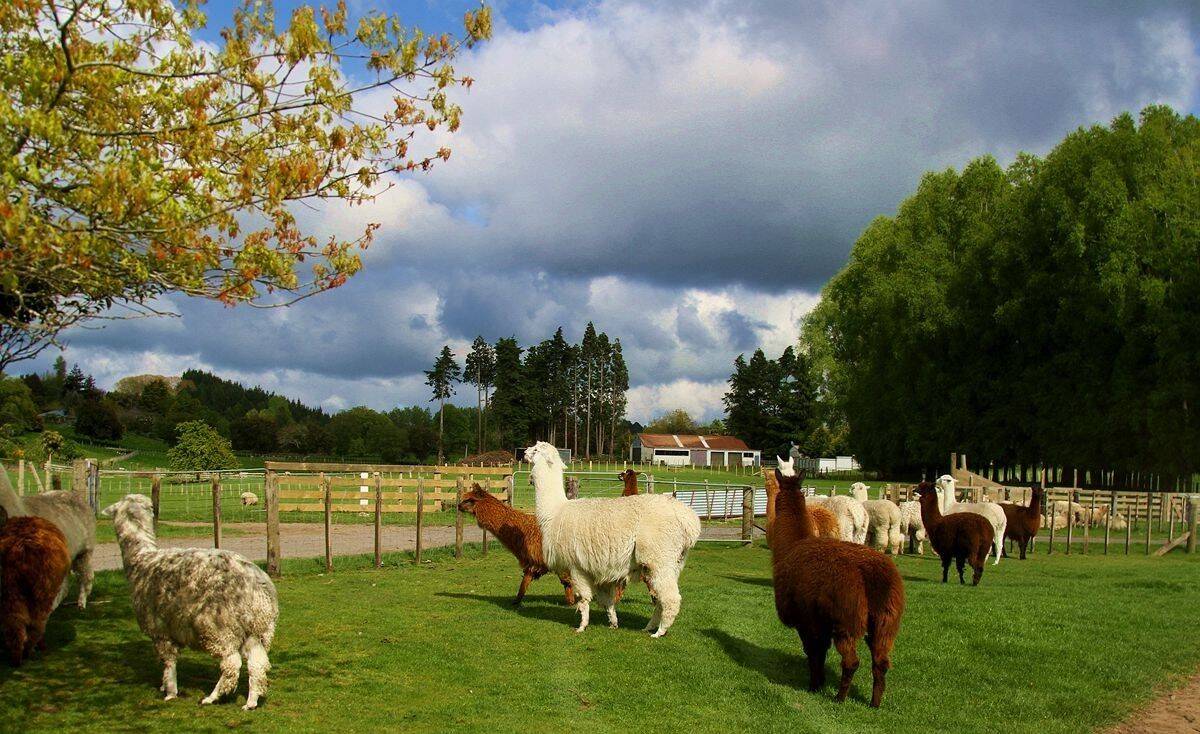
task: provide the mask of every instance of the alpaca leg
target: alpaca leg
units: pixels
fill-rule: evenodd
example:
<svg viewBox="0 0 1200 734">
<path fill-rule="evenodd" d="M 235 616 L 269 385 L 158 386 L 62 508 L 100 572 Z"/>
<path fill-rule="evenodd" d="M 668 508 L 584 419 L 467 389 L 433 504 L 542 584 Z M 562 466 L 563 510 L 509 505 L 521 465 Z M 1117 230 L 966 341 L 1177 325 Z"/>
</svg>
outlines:
<svg viewBox="0 0 1200 734">
<path fill-rule="evenodd" d="M 15 617 L 4 621 L 4 640 L 11 664 L 14 668 L 20 666 L 23 660 L 27 638 L 27 631 L 25 622 Z"/>
<path fill-rule="evenodd" d="M 1020 549 L 1020 554 L 1019 556 L 1020 560 L 1026 560 L 1027 547 L 1028 543 L 1028 539 L 1022 538 L 1019 543 Z"/>
<path fill-rule="evenodd" d="M 854 675 L 859 666 L 859 661 L 856 649 L 856 639 L 842 636 L 834 641 L 834 645 L 842 659 L 842 676 L 835 701 L 842 702 L 847 698 L 850 686 Z"/>
<path fill-rule="evenodd" d="M 532 571 L 527 569 L 524 573 L 521 581 L 517 595 L 513 603 L 513 606 L 520 606 L 525 595 L 528 587 L 533 578 Z"/>
<path fill-rule="evenodd" d="M 92 555 L 92 549 L 88 548 L 76 556 L 72 564 L 72 569 L 79 581 L 78 606 L 84 610 L 93 585 L 94 572 L 91 561 Z"/>
<path fill-rule="evenodd" d="M 172 643 L 168 641 L 156 641 L 155 646 L 156 652 L 164 667 L 160 690 L 166 694 L 164 700 L 170 701 L 178 696 L 176 668 L 178 653 L 178 648 Z"/>
<path fill-rule="evenodd" d="M 610 628 L 618 628 L 618 619 L 615 608 L 617 602 L 620 586 L 618 585 L 608 585 L 597 589 L 596 599 L 605 608 Z"/>
<path fill-rule="evenodd" d="M 941 560 L 942 560 L 942 582 L 947 584 L 948 580 L 948 573 L 951 561 L 951 558 L 948 556 L 943 556 Z"/>
<path fill-rule="evenodd" d="M 250 710 L 256 708 L 260 697 L 265 694 L 267 686 L 267 674 L 270 669 L 269 657 L 266 649 L 258 638 L 251 637 L 243 644 L 243 651 L 246 655 L 249 681 L 249 692 L 243 710 Z"/>
<path fill-rule="evenodd" d="M 580 614 L 580 623 L 575 632 L 583 632 L 588 625 L 590 616 L 590 605 L 592 597 L 592 589 L 589 583 L 580 576 L 582 575 L 572 574 L 572 581 L 576 597 L 576 607 Z"/>
<path fill-rule="evenodd" d="M 965 584 L 964 573 L 964 569 L 966 562 L 966 557 L 961 555 L 955 558 L 957 572 L 960 579 L 960 584 Z"/>
<path fill-rule="evenodd" d="M 1003 538 L 1004 534 L 1003 531 L 999 531 L 997 536 L 994 541 L 994 548 L 995 560 L 993 565 L 997 565 L 999 564 L 1003 548 Z"/>
<path fill-rule="evenodd" d="M 35 650 L 45 650 L 44 637 L 47 618 L 39 618 L 31 621 L 27 629 L 26 654 L 26 658 L 30 657 Z"/>
<path fill-rule="evenodd" d="M 566 602 L 569 606 L 574 606 L 575 602 L 575 595 L 570 577 L 568 575 L 564 574 L 559 576 L 560 581 L 564 589 L 564 593 Z"/>
<path fill-rule="evenodd" d="M 236 688 L 242 662 L 242 656 L 237 651 L 227 654 L 221 658 L 220 665 L 221 675 L 210 695 L 201 700 L 200 704 L 212 704 L 223 696 L 231 692 Z"/>
<path fill-rule="evenodd" d="M 983 574 L 984 568 L 986 564 L 982 561 L 977 564 L 973 564 L 973 578 L 972 585 L 976 587 L 979 583 Z"/>
<path fill-rule="evenodd" d="M 878 636 L 867 635 L 866 642 L 872 654 L 872 671 L 873 679 L 872 694 L 870 706 L 878 708 L 881 702 L 885 687 L 886 672 L 890 669 L 890 640 L 884 641 Z"/>
<path fill-rule="evenodd" d="M 681 596 L 678 588 L 677 569 L 660 569 L 653 580 L 653 584 L 658 596 L 658 603 L 661 613 L 656 631 L 651 635 L 656 638 L 663 636 L 672 625 L 681 607 Z"/>
<path fill-rule="evenodd" d="M 806 637 L 801 633 L 801 641 L 809 666 L 809 692 L 816 692 L 825 684 L 825 664 L 831 640 L 828 636 L 816 636 Z"/>
</svg>

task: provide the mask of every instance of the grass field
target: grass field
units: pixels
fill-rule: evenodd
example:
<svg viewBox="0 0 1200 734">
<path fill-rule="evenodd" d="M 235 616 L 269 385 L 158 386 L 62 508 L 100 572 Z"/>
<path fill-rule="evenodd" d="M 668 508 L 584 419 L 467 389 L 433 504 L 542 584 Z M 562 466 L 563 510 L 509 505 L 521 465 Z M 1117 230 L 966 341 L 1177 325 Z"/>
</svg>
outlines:
<svg viewBox="0 0 1200 734">
<path fill-rule="evenodd" d="M 428 732 L 479 730 L 517 732 L 606 731 L 636 727 L 648 731 L 919 732 L 1085 732 L 1117 719 L 1200 665 L 1200 638 L 1193 634 L 1194 610 L 1200 602 L 1196 556 L 1161 559 L 1046 556 L 988 567 L 980 588 L 936 584 L 937 564 L 929 558 L 900 558 L 909 601 L 882 710 L 871 710 L 863 703 L 870 690 L 869 668 L 860 670 L 849 703 L 834 704 L 832 684 L 816 695 L 805 691 L 807 672 L 796 637 L 775 620 L 767 550 L 708 546 L 695 551 L 683 576 L 684 610 L 668 637 L 654 641 L 639 631 L 651 611 L 644 588 L 636 584 L 620 607 L 622 629 L 594 626 L 580 636 L 571 631 L 577 614 L 564 606 L 553 579 L 538 581 L 521 611 L 508 606 L 518 581 L 513 559 L 501 551 L 481 559 L 473 548 L 461 562 L 440 551 L 419 569 L 397 555 L 381 571 L 344 558 L 333 575 L 319 575 L 312 561 L 289 562 L 278 585 L 282 612 L 273 654 L 272 687 L 264 708 L 247 714 L 238 708 L 246 693 L 244 675 L 236 699 L 210 708 L 195 705 L 216 680 L 216 663 L 192 652 L 179 663 L 182 700 L 163 703 L 157 691 L 161 671 L 146 638 L 137 629 L 121 574 L 99 574 L 93 604 L 85 611 L 65 607 L 51 618 L 48 653 L 17 671 L 0 666 L 0 719 L 11 732 L 64 730 L 213 731 L 250 727 L 262 732 L 398 730 Z M 836 656 L 830 655 L 830 681 L 836 681 Z"/>
</svg>

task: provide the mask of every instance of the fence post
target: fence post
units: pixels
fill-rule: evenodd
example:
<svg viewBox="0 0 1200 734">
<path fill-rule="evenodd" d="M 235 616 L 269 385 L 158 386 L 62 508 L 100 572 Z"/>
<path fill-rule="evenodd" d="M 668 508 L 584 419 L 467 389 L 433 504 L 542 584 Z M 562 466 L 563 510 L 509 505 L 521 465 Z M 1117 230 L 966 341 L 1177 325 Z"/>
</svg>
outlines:
<svg viewBox="0 0 1200 734">
<path fill-rule="evenodd" d="M 1146 524 L 1145 551 L 1148 556 L 1151 552 L 1151 534 L 1153 526 L 1153 513 L 1152 502 L 1154 495 L 1152 491 L 1147 491 L 1146 516 Z"/>
<path fill-rule="evenodd" d="M 1095 499 L 1095 493 L 1094 489 L 1091 493 L 1090 503 L 1087 518 L 1084 527 L 1084 534 L 1083 553 L 1087 554 L 1089 549 L 1090 539 L 1090 527 L 1094 519 Z"/>
<path fill-rule="evenodd" d="M 333 570 L 332 557 L 332 540 L 331 536 L 332 530 L 332 509 L 331 480 L 321 472 L 321 485 L 323 489 L 324 521 L 325 559 L 325 567 L 327 574 Z"/>
<path fill-rule="evenodd" d="M 1071 551 L 1074 520 L 1074 515 L 1073 506 L 1075 502 L 1075 498 L 1074 489 L 1068 493 L 1067 510 L 1067 520 L 1066 555 L 1070 555 Z"/>
<path fill-rule="evenodd" d="M 273 577 L 280 577 L 281 556 L 279 527 L 279 506 L 277 477 L 274 470 L 268 469 L 266 473 L 264 489 L 267 525 L 267 573 Z"/>
<path fill-rule="evenodd" d="M 1132 525 L 1136 516 L 1139 505 L 1135 498 L 1131 511 L 1127 513 L 1125 533 L 1125 542 L 1124 549 L 1125 555 L 1129 555 L 1131 542 Z"/>
<path fill-rule="evenodd" d="M 1113 491 L 1109 501 L 1109 509 L 1105 516 L 1105 522 L 1104 555 L 1108 555 L 1110 542 L 1112 516 L 1115 511 L 1116 502 L 1115 491 Z"/>
<path fill-rule="evenodd" d="M 1189 534 L 1186 544 L 1186 552 L 1190 554 L 1196 552 L 1197 542 L 1196 534 L 1198 529 L 1197 524 L 1196 497 L 1194 495 L 1187 497 L 1186 520 L 1187 525 L 1186 530 Z"/>
<path fill-rule="evenodd" d="M 153 521 L 153 525 L 156 535 L 158 528 L 158 523 L 160 515 L 161 491 L 161 475 L 155 473 L 152 478 L 151 494 Z"/>
<path fill-rule="evenodd" d="M 752 545 L 752 533 L 754 512 L 753 501 L 753 488 L 749 486 L 743 488 L 742 519 L 742 539 L 744 547 Z"/>
<path fill-rule="evenodd" d="M 1054 501 L 1047 494 L 1047 512 L 1046 514 L 1049 519 L 1049 533 L 1047 555 L 1052 555 L 1053 551 L 1055 533 L 1056 515 L 1054 511 Z"/>
<path fill-rule="evenodd" d="M 455 518 L 455 558 L 461 558 L 463 554 L 463 514 L 459 506 L 463 499 L 463 481 L 460 476 L 456 481 Z"/>
<path fill-rule="evenodd" d="M 88 474 L 87 461 L 83 459 L 77 459 L 72 463 L 73 471 L 72 491 L 85 503 L 88 501 L 87 490 L 87 478 Z M 49 489 L 50 479 L 50 472 L 47 465 L 45 476 L 46 482 L 46 489 Z"/>
<path fill-rule="evenodd" d="M 18 460 L 18 474 L 17 493 L 23 497 L 25 494 L 25 461 L 23 458 Z"/>
<path fill-rule="evenodd" d="M 222 524 L 221 508 L 220 485 L 220 479 L 219 474 L 211 474 L 211 483 L 213 507 L 213 522 L 214 548 L 221 548 Z"/>
<path fill-rule="evenodd" d="M 374 493 L 375 497 L 374 502 L 374 560 L 376 569 L 382 567 L 382 480 L 379 472 L 374 472 Z"/>
<path fill-rule="evenodd" d="M 415 555 L 414 562 L 419 565 L 421 561 L 422 550 L 423 542 L 422 544 L 423 522 L 424 488 L 422 479 L 418 479 L 416 491 L 416 522 Z"/>
</svg>

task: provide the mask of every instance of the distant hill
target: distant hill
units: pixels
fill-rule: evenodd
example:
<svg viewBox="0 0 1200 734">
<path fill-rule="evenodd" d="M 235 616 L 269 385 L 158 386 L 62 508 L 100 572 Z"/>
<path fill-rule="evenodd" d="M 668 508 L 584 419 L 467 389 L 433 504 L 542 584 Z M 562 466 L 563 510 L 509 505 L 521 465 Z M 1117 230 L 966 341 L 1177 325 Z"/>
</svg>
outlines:
<svg viewBox="0 0 1200 734">
<path fill-rule="evenodd" d="M 248 388 L 237 382 L 200 370 L 186 370 L 179 379 L 186 385 L 186 391 L 206 409 L 216 413 L 231 421 L 246 415 L 251 410 L 269 410 L 269 403 L 272 398 L 285 400 L 292 419 L 298 422 L 315 421 L 324 425 L 330 418 L 322 409 L 308 406 L 298 401 L 281 396 L 257 386 Z"/>
</svg>

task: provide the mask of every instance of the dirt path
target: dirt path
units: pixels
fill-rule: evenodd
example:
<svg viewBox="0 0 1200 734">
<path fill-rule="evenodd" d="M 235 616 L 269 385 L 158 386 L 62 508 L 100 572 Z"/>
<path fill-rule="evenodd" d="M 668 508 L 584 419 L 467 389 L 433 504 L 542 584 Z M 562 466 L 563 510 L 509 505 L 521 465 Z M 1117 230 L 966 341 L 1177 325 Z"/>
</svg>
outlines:
<svg viewBox="0 0 1200 734">
<path fill-rule="evenodd" d="M 280 526 L 281 549 L 283 558 L 309 558 L 322 556 L 324 552 L 324 531 L 322 523 L 285 523 Z M 253 560 L 266 560 L 265 523 L 237 523 L 224 526 L 236 530 L 241 534 L 223 538 L 222 547 L 239 553 Z M 335 555 L 350 555 L 372 553 L 374 549 L 374 527 L 367 524 L 333 525 L 332 543 Z M 383 526 L 383 552 L 413 550 L 415 546 L 415 526 Z M 99 570 L 121 569 L 120 549 L 116 543 L 104 543 L 97 546 L 94 557 L 94 569 Z M 424 529 L 423 545 L 427 548 L 450 545 L 454 543 L 454 528 L 447 526 L 429 526 Z M 213 547 L 211 534 L 192 538 L 163 538 L 159 540 L 160 547 Z M 464 529 L 465 541 L 478 543 L 481 531 L 473 527 Z"/>
<path fill-rule="evenodd" d="M 1200 673 L 1190 679 L 1184 686 L 1165 695 L 1151 702 L 1131 715 L 1123 722 L 1106 730 L 1104 734 L 1200 734 Z"/>
</svg>

